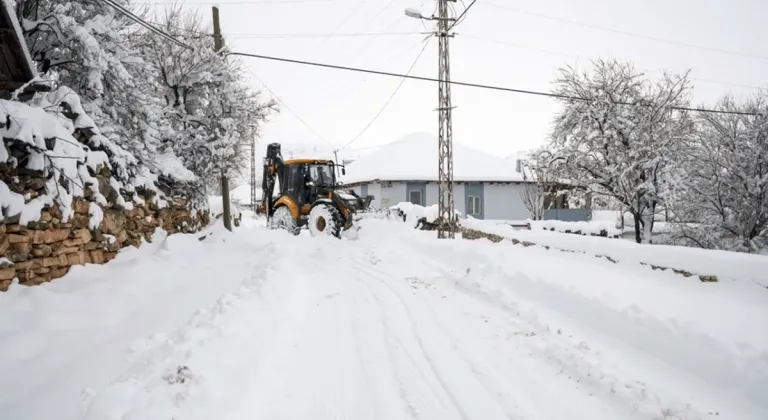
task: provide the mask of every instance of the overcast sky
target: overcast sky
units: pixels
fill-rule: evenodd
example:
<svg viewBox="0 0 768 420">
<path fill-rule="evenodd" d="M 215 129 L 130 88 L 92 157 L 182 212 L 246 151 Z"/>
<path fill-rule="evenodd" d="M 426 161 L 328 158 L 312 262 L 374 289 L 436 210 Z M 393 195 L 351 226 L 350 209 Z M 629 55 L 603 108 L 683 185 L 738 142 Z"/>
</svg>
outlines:
<svg viewBox="0 0 768 420">
<path fill-rule="evenodd" d="M 612 57 L 629 60 L 655 78 L 661 69 L 682 72 L 691 68 L 697 105 L 711 105 L 726 92 L 742 97 L 768 85 L 768 29 L 763 21 L 768 14 L 768 2 L 757 0 L 649 0 L 632 2 L 611 0 L 558 0 L 531 2 L 516 0 L 477 0 L 451 42 L 452 79 L 531 90 L 549 91 L 557 68 L 569 64 L 584 67 L 591 58 Z M 404 73 L 413 63 L 422 47 L 423 34 L 365 36 L 309 37 L 253 37 L 259 34 L 353 34 L 423 32 L 422 22 L 405 16 L 404 9 L 413 6 L 429 16 L 437 6 L 435 0 L 285 0 L 281 3 L 258 3 L 266 0 L 220 0 L 221 26 L 231 50 Z M 254 88 L 265 84 L 295 112 L 285 109 L 264 127 L 261 142 L 270 142 L 331 144 L 338 147 L 352 140 L 374 117 L 398 85 L 399 79 L 248 58 L 244 60 L 252 72 Z M 453 86 L 454 140 L 503 157 L 540 145 L 545 140 L 557 102 L 547 98 Z M 437 132 L 437 87 L 435 83 L 407 80 L 381 116 L 349 149 L 360 149 L 385 144 L 414 131 Z M 437 41 L 432 38 L 411 74 L 437 77 Z M 186 7 L 197 8 L 209 21 L 212 2 L 189 0 Z M 461 0 L 455 4 L 459 14 L 463 8 Z M 294 113 L 306 122 L 311 130 L 301 123 Z"/>
</svg>

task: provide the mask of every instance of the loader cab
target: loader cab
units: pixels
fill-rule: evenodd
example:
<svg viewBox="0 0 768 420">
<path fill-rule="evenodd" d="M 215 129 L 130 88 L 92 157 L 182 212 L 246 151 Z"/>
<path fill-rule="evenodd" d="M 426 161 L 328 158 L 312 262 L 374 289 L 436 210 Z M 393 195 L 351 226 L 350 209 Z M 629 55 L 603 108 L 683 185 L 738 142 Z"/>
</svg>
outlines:
<svg viewBox="0 0 768 420">
<path fill-rule="evenodd" d="M 336 187 L 335 166 L 332 161 L 322 160 L 300 159 L 286 160 L 281 174 L 278 174 L 280 185 L 280 195 L 286 195 L 295 201 L 300 208 L 305 205 L 311 204 L 321 197 L 326 195 Z"/>
</svg>

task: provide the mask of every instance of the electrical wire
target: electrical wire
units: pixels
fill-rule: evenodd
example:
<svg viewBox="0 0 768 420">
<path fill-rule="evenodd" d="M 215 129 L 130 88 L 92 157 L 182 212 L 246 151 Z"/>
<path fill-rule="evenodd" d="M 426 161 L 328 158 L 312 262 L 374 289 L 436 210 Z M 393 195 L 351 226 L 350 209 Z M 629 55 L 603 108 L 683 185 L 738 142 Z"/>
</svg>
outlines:
<svg viewBox="0 0 768 420">
<path fill-rule="evenodd" d="M 345 148 L 356 141 L 365 133 L 384 111 L 403 85 L 406 79 L 408 78 L 404 77 L 400 81 L 392 93 L 370 122 L 351 140 L 337 150 L 341 150 Z M 425 51 L 431 38 L 427 38 L 424 42 L 424 44 L 406 73 L 406 76 L 410 75 L 411 71 L 413 70 Z"/>
<path fill-rule="evenodd" d="M 229 51 L 225 56 L 231 55 L 256 58 L 326 68 L 401 78 L 433 82 L 441 82 L 435 78 L 367 69 L 322 63 L 257 54 L 236 52 Z M 448 81 L 453 85 L 515 93 L 577 101 L 591 101 L 587 98 L 537 91 L 525 90 L 478 83 L 454 81 Z M 176 39 L 165 32 L 154 27 L 124 8 L 116 4 L 111 0 L 101 0 L 105 3 L 120 11 L 128 17 L 159 35 L 180 45 L 192 49 L 188 45 Z M 763 114 L 757 113 L 686 107 L 669 107 L 676 110 L 708 113 L 759 116 Z M 645 106 L 643 104 L 620 102 L 614 102 L 614 104 L 632 106 Z"/>
<path fill-rule="evenodd" d="M 326 68 L 394 77 L 433 82 L 441 82 L 436 78 L 419 76 L 345 66 L 322 63 L 264 55 L 246 53 L 232 52 L 227 55 L 233 55 L 256 58 Z M 519 89 L 478 83 L 455 81 L 447 81 L 453 85 L 530 95 L 577 101 L 590 102 L 590 99 L 581 97 L 545 92 Z M 754 116 L 763 115 L 758 113 L 718 110 L 688 107 L 669 107 L 672 109 L 683 111 L 723 114 L 746 115 Z M 612 102 L 617 105 L 638 106 L 648 106 L 644 104 L 621 102 Z"/>
<path fill-rule="evenodd" d="M 468 5 L 470 6 L 466 6 L 464 10 L 448 29 L 449 31 L 454 27 L 458 25 L 466 16 L 467 13 L 476 2 L 478 0 L 474 0 Z"/>
<path fill-rule="evenodd" d="M 262 80 L 249 68 L 245 67 L 248 72 L 273 96 L 279 102 L 300 122 L 308 129 L 319 139 L 332 147 L 336 147 L 334 145 L 323 137 L 315 130 L 300 116 L 279 96 Z"/>
<path fill-rule="evenodd" d="M 657 42 L 670 44 L 692 48 L 713 52 L 749 58 L 768 60 L 768 56 L 764 56 L 727 50 L 723 49 L 688 43 L 677 41 L 651 36 L 609 28 L 553 16 L 519 9 L 510 6 L 497 4 L 485 0 L 482 4 L 489 7 L 507 10 L 522 14 L 560 22 L 606 32 L 650 40 Z"/>
<path fill-rule="evenodd" d="M 498 44 L 515 48 L 538 52 L 544 54 L 555 56 L 565 57 L 576 60 L 583 60 L 588 61 L 591 59 L 583 56 L 548 50 L 521 44 L 500 40 L 472 35 L 473 34 L 462 33 L 460 39 L 468 39 L 485 42 Z M 761 90 L 768 90 L 768 88 L 751 85 L 747 85 L 712 79 L 700 78 L 691 77 L 691 80 L 736 87 Z M 650 69 L 641 69 L 640 70 L 647 72 L 660 73 L 659 71 Z"/>
<path fill-rule="evenodd" d="M 339 37 L 359 37 L 374 36 L 374 37 L 383 36 L 420 35 L 420 32 L 381 32 L 377 33 L 308 33 L 304 34 L 298 33 L 278 33 L 270 34 L 266 33 L 262 34 L 252 33 L 226 33 L 221 36 L 229 36 L 234 38 L 243 39 L 264 38 L 268 39 L 281 38 L 316 38 Z"/>
<path fill-rule="evenodd" d="M 101 1 L 117 10 L 131 20 L 148 29 L 156 34 L 173 42 L 185 48 L 192 49 L 190 46 L 180 41 L 172 36 L 161 30 L 152 26 L 152 25 L 123 7 L 112 0 L 103 0 Z"/>
</svg>

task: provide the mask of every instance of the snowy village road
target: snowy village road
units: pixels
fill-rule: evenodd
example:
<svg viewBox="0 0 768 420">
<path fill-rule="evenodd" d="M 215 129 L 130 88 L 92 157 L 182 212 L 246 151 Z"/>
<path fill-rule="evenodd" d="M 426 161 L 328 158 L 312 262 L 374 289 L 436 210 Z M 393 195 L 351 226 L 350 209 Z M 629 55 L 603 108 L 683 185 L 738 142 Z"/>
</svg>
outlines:
<svg viewBox="0 0 768 420">
<path fill-rule="evenodd" d="M 220 280 L 202 273 L 196 281 L 227 281 L 210 303 L 195 311 L 185 326 L 133 342 L 129 363 L 114 370 L 108 383 L 93 384 L 76 419 L 98 420 L 391 419 L 611 419 L 760 419 L 768 412 L 761 395 L 768 383 L 760 351 L 752 358 L 736 358 L 730 349 L 678 324 L 675 331 L 651 316 L 641 301 L 629 311 L 611 309 L 612 302 L 591 298 L 561 282 L 563 276 L 573 276 L 586 286 L 601 281 L 600 293 L 617 294 L 610 286 L 619 276 L 640 284 L 643 278 L 589 257 L 553 253 L 480 241 L 435 241 L 433 233 L 416 231 L 387 220 L 368 220 L 357 241 L 292 236 L 259 228 L 243 229 L 226 238 L 169 242 L 163 258 L 172 263 L 175 248 L 182 250 L 192 278 L 202 259 L 228 261 Z M 189 291 L 173 288 L 175 302 L 163 306 L 178 309 Z M 670 277 L 646 278 L 641 288 L 670 283 Z M 690 291 L 669 289 L 653 292 L 694 299 Z M 630 289 L 631 299 L 640 294 Z"/>
</svg>

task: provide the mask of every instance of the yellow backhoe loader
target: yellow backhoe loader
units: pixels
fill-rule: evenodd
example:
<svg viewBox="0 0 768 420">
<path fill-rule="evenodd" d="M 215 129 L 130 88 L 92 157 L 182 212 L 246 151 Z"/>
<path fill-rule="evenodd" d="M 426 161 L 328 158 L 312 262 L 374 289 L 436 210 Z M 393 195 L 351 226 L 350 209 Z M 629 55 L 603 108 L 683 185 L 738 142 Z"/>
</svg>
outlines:
<svg viewBox="0 0 768 420">
<path fill-rule="evenodd" d="M 298 235 L 302 227 L 307 227 L 312 236 L 324 235 L 340 237 L 349 230 L 357 231 L 353 216 L 357 211 L 367 208 L 373 196 L 361 197 L 351 191 L 342 191 L 336 179 L 336 167 L 340 168 L 343 174 L 347 171 L 343 165 L 338 165 L 331 160 L 313 159 L 295 159 L 283 160 L 280 143 L 268 144 L 264 164 L 262 184 L 263 196 L 259 211 L 266 215 L 269 229 L 284 229 L 291 233 Z M 279 193 L 275 194 L 275 182 L 279 181 Z"/>
</svg>

